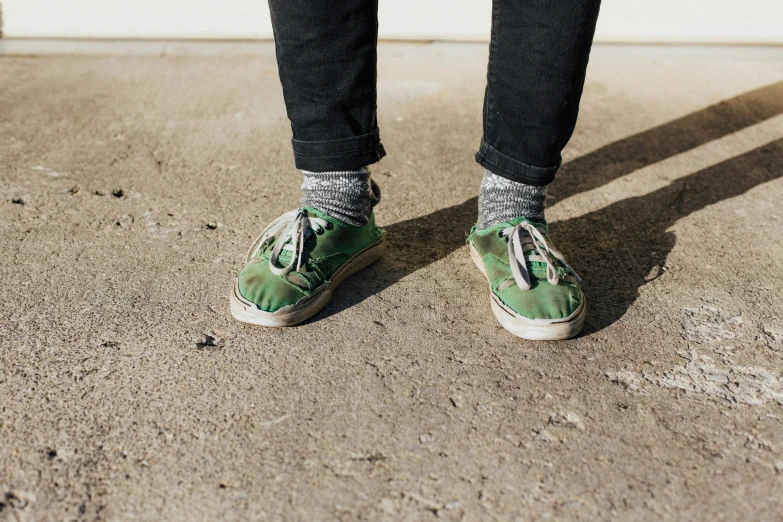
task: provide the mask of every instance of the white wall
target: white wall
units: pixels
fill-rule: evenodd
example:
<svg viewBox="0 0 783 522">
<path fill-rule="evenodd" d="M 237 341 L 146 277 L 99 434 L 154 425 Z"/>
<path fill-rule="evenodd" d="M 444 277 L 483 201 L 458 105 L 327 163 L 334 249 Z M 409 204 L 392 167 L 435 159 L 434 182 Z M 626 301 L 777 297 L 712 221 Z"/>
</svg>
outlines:
<svg viewBox="0 0 783 522">
<path fill-rule="evenodd" d="M 0 0 L 3 12 L 3 34 L 8 37 L 202 38 L 270 38 L 271 30 L 266 0 Z M 783 43 L 783 0 L 604 0 L 596 37 L 598 41 Z M 380 0 L 381 37 L 389 39 L 449 39 L 484 40 L 488 38 L 491 0 Z"/>
</svg>

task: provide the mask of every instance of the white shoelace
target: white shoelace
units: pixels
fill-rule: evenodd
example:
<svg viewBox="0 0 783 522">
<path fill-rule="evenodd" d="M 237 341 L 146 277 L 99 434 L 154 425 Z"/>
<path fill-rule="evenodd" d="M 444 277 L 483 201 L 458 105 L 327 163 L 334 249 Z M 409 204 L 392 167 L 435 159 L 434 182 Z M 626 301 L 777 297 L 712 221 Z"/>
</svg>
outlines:
<svg viewBox="0 0 783 522">
<path fill-rule="evenodd" d="M 527 256 L 527 260 L 541 262 L 546 265 L 548 282 L 553 285 L 558 285 L 560 278 L 553 258 L 559 260 L 580 283 L 581 279 L 575 271 L 565 260 L 564 256 L 550 245 L 543 234 L 544 230 L 537 227 L 531 223 L 523 221 L 517 225 L 503 229 L 500 233 L 500 237 L 511 238 L 508 242 L 508 254 L 514 281 L 521 289 L 526 290 L 531 288 L 530 276 L 525 257 L 525 252 L 532 250 L 536 252 Z M 499 288 L 501 290 L 509 286 L 512 280 L 502 282 Z"/>
<path fill-rule="evenodd" d="M 270 270 L 277 275 L 287 275 L 296 265 L 296 271 L 300 269 L 306 234 L 311 230 L 319 234 L 333 226 L 327 221 L 317 217 L 308 217 L 302 209 L 297 209 L 285 213 L 271 222 L 255 241 L 248 252 L 247 259 L 248 264 L 256 256 L 259 251 L 263 251 L 273 241 L 277 240 L 270 256 Z M 290 251 L 291 255 L 288 264 L 282 267 L 278 267 L 278 260 L 282 250 Z"/>
</svg>

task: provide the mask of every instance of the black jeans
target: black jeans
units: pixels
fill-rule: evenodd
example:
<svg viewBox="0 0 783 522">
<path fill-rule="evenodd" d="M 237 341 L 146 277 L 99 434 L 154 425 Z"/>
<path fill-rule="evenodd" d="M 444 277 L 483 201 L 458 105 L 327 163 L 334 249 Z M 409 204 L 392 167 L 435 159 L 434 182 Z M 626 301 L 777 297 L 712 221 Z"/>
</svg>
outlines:
<svg viewBox="0 0 783 522">
<path fill-rule="evenodd" d="M 475 159 L 489 171 L 509 179 L 535 185 L 546 185 L 552 181 L 561 163 L 561 151 L 571 137 L 576 121 L 600 0 L 494 0 L 487 83 L 484 102 L 483 137 Z M 377 0 L 269 0 L 275 37 L 278 64 L 288 116 L 292 126 L 296 168 L 318 172 L 355 169 L 377 162 L 386 154 L 380 140 L 376 114 Z"/>
</svg>

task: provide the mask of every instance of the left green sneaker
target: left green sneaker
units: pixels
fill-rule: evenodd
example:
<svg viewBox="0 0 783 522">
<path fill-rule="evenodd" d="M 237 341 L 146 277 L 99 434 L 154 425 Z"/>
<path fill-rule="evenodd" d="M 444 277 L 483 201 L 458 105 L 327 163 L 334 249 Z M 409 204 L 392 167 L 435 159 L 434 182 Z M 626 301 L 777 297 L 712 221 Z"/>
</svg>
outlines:
<svg viewBox="0 0 783 522">
<path fill-rule="evenodd" d="M 560 340 L 574 337 L 582 328 L 586 314 L 585 298 L 579 285 L 580 279 L 561 254 L 550 245 L 548 237 L 548 229 L 545 223 L 534 223 L 522 217 L 512 221 L 495 225 L 485 230 L 479 230 L 474 226 L 467 240 L 472 260 L 489 281 L 491 310 L 502 326 L 514 335 L 531 340 Z"/>
<path fill-rule="evenodd" d="M 291 326 L 303 322 L 321 310 L 328 302 L 334 290 L 346 278 L 371 264 L 382 256 L 385 232 L 375 225 L 374 212 L 370 213 L 368 222 L 362 227 L 353 226 L 312 208 L 289 211 L 270 223 L 251 247 L 247 257 L 247 264 L 237 278 L 230 300 L 231 312 L 235 319 L 247 323 L 271 327 Z"/>
</svg>

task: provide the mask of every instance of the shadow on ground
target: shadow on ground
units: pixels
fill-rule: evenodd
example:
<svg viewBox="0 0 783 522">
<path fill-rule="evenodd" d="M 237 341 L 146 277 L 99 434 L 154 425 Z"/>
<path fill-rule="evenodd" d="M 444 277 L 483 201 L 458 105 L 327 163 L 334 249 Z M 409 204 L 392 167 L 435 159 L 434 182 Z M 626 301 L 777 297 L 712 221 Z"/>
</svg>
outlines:
<svg viewBox="0 0 783 522">
<path fill-rule="evenodd" d="M 551 225 L 555 243 L 582 275 L 590 310 L 584 333 L 599 331 L 621 318 L 638 296 L 640 287 L 663 274 L 665 261 L 675 244 L 675 234 L 666 230 L 680 219 L 707 206 L 739 195 L 761 184 L 783 176 L 783 139 L 767 144 L 745 154 L 679 179 L 667 186 L 649 194 L 620 201 L 594 212 Z M 548 205 L 600 186 L 642 168 L 783 113 L 783 81 L 740 95 L 660 126 L 610 144 L 564 165 L 557 179 L 549 188 Z M 357 304 L 414 272 L 444 258 L 462 246 L 476 217 L 477 197 L 421 217 L 387 226 L 387 249 L 385 258 L 366 270 L 364 277 L 352 278 L 343 285 L 326 308 L 312 320 L 317 321 Z"/>
</svg>

